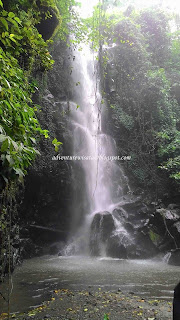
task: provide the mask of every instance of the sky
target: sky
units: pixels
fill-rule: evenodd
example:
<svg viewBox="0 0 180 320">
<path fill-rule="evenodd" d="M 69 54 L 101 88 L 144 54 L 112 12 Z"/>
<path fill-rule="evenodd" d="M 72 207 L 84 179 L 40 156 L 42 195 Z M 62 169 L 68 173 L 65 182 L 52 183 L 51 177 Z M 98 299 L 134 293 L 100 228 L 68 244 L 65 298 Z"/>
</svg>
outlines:
<svg viewBox="0 0 180 320">
<path fill-rule="evenodd" d="M 145 0 L 134 0 L 134 4 L 138 6 L 138 8 L 141 8 L 155 5 L 160 4 L 161 7 L 172 10 L 173 11 L 178 12 L 180 15 L 180 1 L 178 0 L 149 0 L 151 1 Z"/>
<path fill-rule="evenodd" d="M 139 9 L 159 4 L 163 8 L 168 9 L 180 14 L 180 0 L 132 0 L 133 5 Z M 80 15 L 85 18 L 92 15 L 93 9 L 93 8 L 98 2 L 98 0 L 79 0 L 81 3 Z"/>
</svg>

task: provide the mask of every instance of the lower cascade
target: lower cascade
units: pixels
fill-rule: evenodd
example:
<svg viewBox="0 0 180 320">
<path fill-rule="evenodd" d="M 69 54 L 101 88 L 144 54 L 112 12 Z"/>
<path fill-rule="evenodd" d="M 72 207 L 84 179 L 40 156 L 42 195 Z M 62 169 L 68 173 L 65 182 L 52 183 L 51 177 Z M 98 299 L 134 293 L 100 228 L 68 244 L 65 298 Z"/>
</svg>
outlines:
<svg viewBox="0 0 180 320">
<path fill-rule="evenodd" d="M 104 103 L 101 96 L 96 72 L 94 55 L 88 47 L 84 46 L 81 52 L 76 52 L 72 75 L 72 80 L 76 84 L 74 94 L 75 102 L 64 102 L 64 109 L 69 108 L 70 114 L 70 125 L 73 137 L 73 154 L 77 159 L 73 161 L 74 187 L 74 197 L 72 207 L 72 219 L 71 234 L 68 243 L 61 252 L 62 255 L 79 255 L 108 256 L 120 258 L 126 258 L 149 257 L 151 253 L 156 251 L 154 245 L 144 237 L 142 233 L 137 232 L 144 224 L 147 208 L 141 205 L 138 198 L 134 196 L 131 190 L 126 176 L 121 165 L 111 160 L 116 156 L 115 149 L 116 144 L 113 138 L 106 134 L 102 130 L 102 117 L 104 110 Z"/>
</svg>

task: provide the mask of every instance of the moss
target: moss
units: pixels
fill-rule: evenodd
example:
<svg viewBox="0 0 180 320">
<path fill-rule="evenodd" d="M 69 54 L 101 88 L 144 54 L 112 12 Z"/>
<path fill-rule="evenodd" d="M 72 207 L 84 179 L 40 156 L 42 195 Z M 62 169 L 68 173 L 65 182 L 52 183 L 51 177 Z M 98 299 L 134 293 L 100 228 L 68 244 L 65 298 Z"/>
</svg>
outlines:
<svg viewBox="0 0 180 320">
<path fill-rule="evenodd" d="M 156 245 L 159 243 L 160 239 L 160 235 L 151 230 L 149 232 L 149 236 L 152 242 Z"/>
</svg>

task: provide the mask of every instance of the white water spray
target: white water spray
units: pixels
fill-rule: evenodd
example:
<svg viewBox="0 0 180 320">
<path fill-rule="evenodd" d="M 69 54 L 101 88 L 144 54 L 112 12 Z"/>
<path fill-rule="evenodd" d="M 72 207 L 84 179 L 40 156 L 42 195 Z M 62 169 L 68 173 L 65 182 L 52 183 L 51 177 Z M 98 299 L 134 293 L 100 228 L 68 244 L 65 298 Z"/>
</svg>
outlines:
<svg viewBox="0 0 180 320">
<path fill-rule="evenodd" d="M 95 55 L 87 45 L 84 44 L 81 51 L 75 51 L 73 65 L 72 78 L 75 90 L 74 91 L 75 102 L 69 102 L 70 113 L 73 135 L 73 155 L 78 156 L 82 159 L 78 163 L 74 163 L 75 178 L 83 184 L 83 190 L 76 195 L 73 206 L 72 229 L 74 235 L 65 249 L 65 254 L 82 253 L 88 253 L 88 246 L 90 227 L 92 221 L 95 213 L 107 211 L 112 213 L 112 208 L 116 208 L 116 204 L 124 203 L 123 196 L 130 190 L 127 179 L 120 165 L 113 161 L 105 160 L 105 157 L 115 156 L 115 148 L 116 144 L 114 140 L 102 131 L 102 112 L 105 107 L 101 97 L 99 81 L 97 74 L 97 61 Z M 125 232 L 118 221 L 118 230 Z M 91 160 L 85 160 L 88 155 Z"/>
</svg>

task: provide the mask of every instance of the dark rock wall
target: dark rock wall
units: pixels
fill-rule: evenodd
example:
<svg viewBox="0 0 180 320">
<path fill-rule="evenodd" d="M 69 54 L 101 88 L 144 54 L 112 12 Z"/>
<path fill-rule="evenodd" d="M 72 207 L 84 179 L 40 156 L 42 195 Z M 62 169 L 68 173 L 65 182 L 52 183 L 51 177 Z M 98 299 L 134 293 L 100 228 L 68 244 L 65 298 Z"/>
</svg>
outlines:
<svg viewBox="0 0 180 320">
<path fill-rule="evenodd" d="M 69 155 L 71 148 L 71 133 L 69 123 L 68 109 L 64 107 L 64 101 L 68 105 L 69 94 L 70 90 L 70 82 L 69 78 L 70 72 L 70 62 L 71 54 L 65 43 L 58 42 L 54 44 L 52 55 L 55 62 L 53 69 L 42 82 L 42 88 L 34 95 L 34 99 L 41 107 L 38 117 L 42 128 L 49 131 L 49 139 L 44 138 L 38 142 L 38 149 L 41 154 L 30 169 L 26 178 L 25 185 L 25 190 L 23 203 L 21 207 L 21 219 L 23 222 L 23 229 L 21 233 L 21 238 L 29 238 L 35 242 L 41 247 L 57 240 L 65 240 L 68 234 L 70 222 L 70 212 L 69 207 L 72 197 L 72 189 L 71 184 L 72 176 L 70 161 L 52 160 L 53 156 L 62 155 Z M 57 153 L 52 143 L 54 138 L 63 143 L 59 148 Z M 32 224 L 48 228 L 43 233 L 39 233 L 39 229 L 32 228 Z M 24 228 L 27 228 L 27 233 L 24 237 Z M 24 249 L 25 257 L 28 253 Z M 43 87 L 43 82 L 45 82 L 45 90 Z M 47 230 L 51 227 L 51 233 Z M 54 229 L 54 236 L 52 236 L 53 232 L 52 229 Z M 46 237 L 43 235 L 46 231 Z M 41 251 L 36 250 L 39 254 Z M 56 230 L 60 231 L 58 234 Z"/>
</svg>

